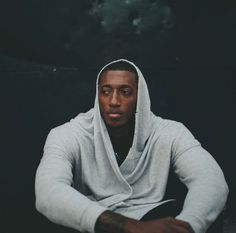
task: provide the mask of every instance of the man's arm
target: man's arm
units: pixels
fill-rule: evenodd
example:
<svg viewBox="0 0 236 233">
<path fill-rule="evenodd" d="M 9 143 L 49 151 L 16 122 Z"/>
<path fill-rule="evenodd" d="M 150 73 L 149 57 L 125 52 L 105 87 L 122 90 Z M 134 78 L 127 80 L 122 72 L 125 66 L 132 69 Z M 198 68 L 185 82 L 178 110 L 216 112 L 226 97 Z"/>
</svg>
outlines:
<svg viewBox="0 0 236 233">
<path fill-rule="evenodd" d="M 194 233 L 190 225 L 186 222 L 169 217 L 154 220 L 148 221 L 139 221 L 125 217 L 119 214 L 114 213 L 110 211 L 106 211 L 100 215 L 95 225 L 95 233 L 112 233 L 110 232 L 117 233 Z"/>
<path fill-rule="evenodd" d="M 176 218 L 190 223 L 196 233 L 201 233 L 206 231 L 209 226 L 213 223 L 225 206 L 228 194 L 228 187 L 221 169 L 214 159 L 200 144 L 193 136 L 185 126 L 180 125 L 179 131 L 173 144 L 172 159 L 173 165 L 175 172 L 183 183 L 187 186 L 188 192 L 184 202 L 183 210 L 181 212 Z"/>
<path fill-rule="evenodd" d="M 72 169 L 74 164 L 74 153 L 79 153 L 79 149 L 73 136 L 64 128 L 58 128 L 55 130 L 51 131 L 47 138 L 44 150 L 44 154 L 38 167 L 36 174 L 35 183 L 36 205 L 37 210 L 53 222 L 83 232 L 94 232 L 95 223 L 99 215 L 107 209 L 107 208 L 101 206 L 96 202 L 90 200 L 72 187 L 73 177 Z"/>
</svg>

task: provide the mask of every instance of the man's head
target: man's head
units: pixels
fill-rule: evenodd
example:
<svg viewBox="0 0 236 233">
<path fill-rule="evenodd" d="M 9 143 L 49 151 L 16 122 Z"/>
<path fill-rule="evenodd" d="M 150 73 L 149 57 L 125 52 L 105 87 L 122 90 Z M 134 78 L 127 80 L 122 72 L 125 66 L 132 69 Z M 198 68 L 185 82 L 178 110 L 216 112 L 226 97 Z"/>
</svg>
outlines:
<svg viewBox="0 0 236 233">
<path fill-rule="evenodd" d="M 129 123 L 131 119 L 133 119 L 136 108 L 137 98 L 138 77 L 136 69 L 132 65 L 128 63 L 123 61 L 118 61 L 120 62 L 113 63 L 105 68 L 100 75 L 99 80 L 98 95 L 99 103 L 101 114 L 106 124 L 110 128 L 119 128 L 126 127 Z"/>
</svg>

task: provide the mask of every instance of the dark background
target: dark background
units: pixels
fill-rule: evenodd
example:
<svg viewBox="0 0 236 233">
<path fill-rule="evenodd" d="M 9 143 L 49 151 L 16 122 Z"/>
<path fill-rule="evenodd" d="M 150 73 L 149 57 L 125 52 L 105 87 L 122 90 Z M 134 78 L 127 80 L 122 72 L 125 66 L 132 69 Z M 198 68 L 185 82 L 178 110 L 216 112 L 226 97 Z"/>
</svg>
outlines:
<svg viewBox="0 0 236 233">
<path fill-rule="evenodd" d="M 34 203 L 34 176 L 41 157 L 44 143 L 50 129 L 71 119 L 81 112 L 85 112 L 93 106 L 95 93 L 95 83 L 97 72 L 106 62 L 123 57 L 134 61 L 142 70 L 150 89 L 153 112 L 162 117 L 183 122 L 208 151 L 213 155 L 223 170 L 231 191 L 227 204 L 227 217 L 235 216 L 236 196 L 234 147 L 235 143 L 235 95 L 236 7 L 228 1 L 164 0 L 90 1 L 67 0 L 29 1 L 8 0 L 10 1 L 0 1 L 0 119 L 1 153 L 1 210 L 3 226 L 1 232 L 22 232 L 69 232 L 69 230 L 51 223 L 35 211 Z"/>
</svg>

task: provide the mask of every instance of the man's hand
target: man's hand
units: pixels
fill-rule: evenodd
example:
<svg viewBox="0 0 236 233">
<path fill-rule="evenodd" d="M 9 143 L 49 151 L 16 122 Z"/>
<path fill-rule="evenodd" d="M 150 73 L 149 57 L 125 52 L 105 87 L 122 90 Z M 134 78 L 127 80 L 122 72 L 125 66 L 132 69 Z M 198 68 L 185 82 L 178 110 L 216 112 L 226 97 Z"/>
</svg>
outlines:
<svg viewBox="0 0 236 233">
<path fill-rule="evenodd" d="M 154 220 L 146 221 L 139 221 L 125 217 L 119 214 L 114 213 L 110 211 L 106 211 L 101 214 L 96 223 L 95 230 L 96 233 L 152 233 L 194 233 L 194 232 L 189 223 L 170 217 L 162 218 Z"/>
<path fill-rule="evenodd" d="M 126 227 L 127 233 L 195 233 L 190 225 L 190 224 L 184 221 L 178 220 L 172 217 L 165 217 L 167 218 L 162 218 L 154 220 L 148 221 L 142 222 L 144 221 L 128 221 Z"/>
</svg>

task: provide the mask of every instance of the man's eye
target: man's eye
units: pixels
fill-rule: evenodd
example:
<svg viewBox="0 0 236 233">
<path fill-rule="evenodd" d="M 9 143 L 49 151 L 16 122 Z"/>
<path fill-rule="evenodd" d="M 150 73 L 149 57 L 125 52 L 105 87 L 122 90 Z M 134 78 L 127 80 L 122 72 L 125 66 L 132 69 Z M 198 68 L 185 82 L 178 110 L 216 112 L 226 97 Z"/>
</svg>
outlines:
<svg viewBox="0 0 236 233">
<path fill-rule="evenodd" d="M 121 90 L 121 94 L 124 95 L 128 96 L 129 95 L 131 94 L 131 90 L 126 89 L 122 89 L 124 90 Z"/>
<path fill-rule="evenodd" d="M 102 90 L 102 94 L 107 95 L 109 95 L 110 91 L 111 90 Z"/>
</svg>

